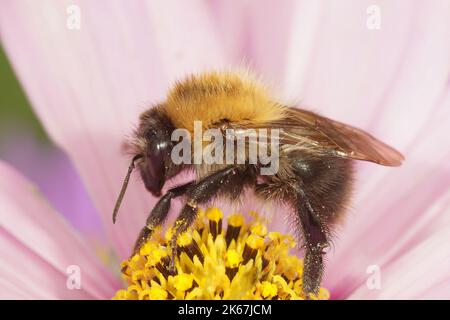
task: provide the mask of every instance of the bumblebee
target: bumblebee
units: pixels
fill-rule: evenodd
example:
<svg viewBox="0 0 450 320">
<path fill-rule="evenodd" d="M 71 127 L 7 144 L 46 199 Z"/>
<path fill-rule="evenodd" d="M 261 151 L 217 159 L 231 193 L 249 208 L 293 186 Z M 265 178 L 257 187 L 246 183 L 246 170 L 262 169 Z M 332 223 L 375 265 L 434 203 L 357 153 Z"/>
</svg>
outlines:
<svg viewBox="0 0 450 320">
<path fill-rule="evenodd" d="M 205 74 L 193 75 L 175 84 L 168 94 L 166 100 L 142 113 L 131 144 L 133 157 L 113 213 L 114 223 L 132 171 L 137 166 L 146 189 L 160 199 L 151 211 L 145 224 L 136 241 L 134 252 L 138 251 L 151 235 L 154 229 L 163 223 L 168 214 L 172 199 L 179 197 L 184 198 L 184 205 L 174 224 L 171 245 L 173 262 L 177 251 L 177 237 L 194 222 L 200 206 L 205 205 L 216 197 L 226 197 L 237 200 L 246 188 L 253 189 L 256 197 L 264 201 L 275 201 L 287 204 L 295 213 L 295 227 L 304 250 L 303 289 L 305 293 L 317 293 L 321 283 L 324 268 L 323 257 L 332 239 L 333 228 L 345 212 L 351 194 L 353 177 L 353 160 L 364 160 L 387 166 L 399 166 L 404 159 L 401 153 L 360 129 L 335 121 L 312 112 L 284 104 L 273 98 L 269 90 L 256 79 L 247 74 L 228 72 L 210 72 Z M 213 164 L 195 163 L 194 159 L 189 163 L 174 163 L 171 154 L 177 142 L 172 140 L 172 133 L 179 128 L 195 135 L 194 121 L 201 121 L 202 130 L 217 129 L 225 137 L 228 129 L 241 130 L 255 129 L 278 130 L 278 170 L 272 174 L 261 175 L 261 169 L 267 165 L 257 161 L 251 162 L 247 155 L 240 163 L 236 161 Z M 185 184 L 171 188 L 162 195 L 162 189 L 166 182 L 185 170 L 194 170 L 197 178 Z M 258 141 L 254 142 L 257 146 L 262 147 Z"/>
</svg>

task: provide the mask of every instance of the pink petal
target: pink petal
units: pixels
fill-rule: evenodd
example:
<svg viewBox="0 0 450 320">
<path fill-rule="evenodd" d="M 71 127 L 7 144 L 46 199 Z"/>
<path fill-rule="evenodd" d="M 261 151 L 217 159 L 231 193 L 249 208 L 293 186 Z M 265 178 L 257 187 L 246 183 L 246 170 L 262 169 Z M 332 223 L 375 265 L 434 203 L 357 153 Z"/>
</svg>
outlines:
<svg viewBox="0 0 450 320">
<path fill-rule="evenodd" d="M 431 296 L 438 299 L 450 299 L 450 256 L 448 248 L 448 240 L 450 229 L 450 223 L 442 226 L 440 231 L 430 235 L 427 239 L 406 253 L 398 259 L 381 269 L 381 290 L 369 290 L 364 283 L 349 296 L 350 299 L 423 299 Z M 433 290 L 440 290 L 439 297 Z"/>
<path fill-rule="evenodd" d="M 210 13 L 213 18 L 216 29 L 224 51 L 229 59 L 229 61 L 236 65 L 245 65 L 249 62 L 251 66 L 254 66 L 254 62 L 251 58 L 251 47 L 252 42 L 249 25 L 249 14 L 248 9 L 250 2 L 246 1 L 233 1 L 211 0 L 205 2 L 209 5 Z"/>
<path fill-rule="evenodd" d="M 67 156 L 59 149 L 52 145 L 44 144 L 33 137 L 32 133 L 26 130 L 19 131 L 15 128 L 17 131 L 3 138 L 7 146 L 2 156 L 3 160 L 9 163 L 28 178 L 32 182 L 37 185 L 42 193 L 55 209 L 65 217 L 74 227 L 85 235 L 97 241 L 105 241 L 104 232 L 100 219 L 87 194 L 79 176 Z"/>
<path fill-rule="evenodd" d="M 138 114 L 150 105 L 162 99 L 169 84 L 186 73 L 223 65 L 224 61 L 214 27 L 203 2 L 199 1 L 182 2 L 168 1 L 161 2 L 147 1 L 124 3 L 120 1 L 110 1 L 107 6 L 96 1 L 1 1 L 0 24 L 2 41 L 16 71 L 38 115 L 51 136 L 71 157 L 80 173 L 102 217 L 108 231 L 122 258 L 128 255 L 132 244 L 154 200 L 135 179 L 131 182 L 117 226 L 111 224 L 111 214 L 129 159 L 121 153 L 121 146 L 136 124 Z M 81 10 L 81 30 L 66 29 L 67 8 L 69 4 L 78 4 Z"/>
<path fill-rule="evenodd" d="M 86 298 L 110 298 L 119 286 L 119 282 L 105 267 L 100 264 L 88 246 L 59 214 L 55 212 L 28 181 L 6 164 L 0 162 L 0 228 L 0 246 L 2 254 L 0 265 L 0 286 L 1 298 L 73 299 Z M 68 278 L 67 268 L 73 265 L 79 266 L 81 273 L 81 290 L 67 290 L 66 282 Z"/>
<path fill-rule="evenodd" d="M 421 294 L 421 299 L 434 300 L 444 300 L 442 299 L 448 300 L 449 285 L 450 279 L 448 276 L 447 279 L 446 279 L 439 284 L 436 285 L 430 288 L 426 291 L 422 293 Z M 442 298 L 445 297 L 447 298 Z"/>
<path fill-rule="evenodd" d="M 439 0 L 425 3 L 418 1 L 377 1 L 381 14 L 381 30 L 369 30 L 366 25 L 368 15 L 365 10 L 374 3 L 369 0 L 344 1 L 284 1 L 280 4 L 270 1 L 257 1 L 248 6 L 247 18 L 251 21 L 251 55 L 248 59 L 251 65 L 255 64 L 260 72 L 269 80 L 273 80 L 285 95 L 300 100 L 302 106 L 321 112 L 328 116 L 366 129 L 402 150 L 417 134 L 427 121 L 432 109 L 442 95 L 448 76 L 450 44 L 447 40 L 450 36 L 450 10 L 448 2 Z"/>
</svg>

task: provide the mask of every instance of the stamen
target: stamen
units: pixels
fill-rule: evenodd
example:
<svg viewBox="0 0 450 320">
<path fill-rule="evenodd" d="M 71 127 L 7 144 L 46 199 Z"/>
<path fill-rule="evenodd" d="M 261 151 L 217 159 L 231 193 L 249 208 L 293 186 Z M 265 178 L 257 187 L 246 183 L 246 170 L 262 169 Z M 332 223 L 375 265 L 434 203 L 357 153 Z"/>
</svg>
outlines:
<svg viewBox="0 0 450 320">
<path fill-rule="evenodd" d="M 226 259 L 225 263 L 226 269 L 226 274 L 230 280 L 231 282 L 238 271 L 238 268 L 242 259 L 240 255 L 238 254 L 236 250 L 232 249 L 231 249 L 227 251 L 225 259 Z"/>
<path fill-rule="evenodd" d="M 243 254 L 244 264 L 248 264 L 246 263 L 251 259 L 255 259 L 258 252 L 258 249 L 261 249 L 264 245 L 264 239 L 258 235 L 252 234 L 247 238 L 245 245 Z"/>
<path fill-rule="evenodd" d="M 222 222 L 223 214 L 219 209 L 215 208 L 210 208 L 206 211 L 206 215 L 209 220 L 209 228 L 210 232 L 212 235 L 214 240 L 216 239 L 217 235 L 222 233 Z"/>
<path fill-rule="evenodd" d="M 174 287 L 178 290 L 183 292 L 188 290 L 191 289 L 194 283 L 194 276 L 191 274 L 182 274 L 175 276 L 173 281 L 174 283 Z"/>
<path fill-rule="evenodd" d="M 233 239 L 236 241 L 240 233 L 243 223 L 244 225 L 244 220 L 241 214 L 232 214 L 228 219 L 228 224 L 225 239 L 226 237 L 226 242 L 228 247 Z"/>
<path fill-rule="evenodd" d="M 255 234 L 259 236 L 264 237 L 267 235 L 268 231 L 266 226 L 261 223 L 258 223 L 251 227 L 251 233 Z"/>
<path fill-rule="evenodd" d="M 178 244 L 189 257 L 189 258 L 193 260 L 195 255 L 199 259 L 202 264 L 204 260 L 204 257 L 198 245 L 193 239 L 191 234 L 187 232 L 186 232 L 182 234 L 181 234 L 177 240 Z"/>
<path fill-rule="evenodd" d="M 270 299 L 276 296 L 278 291 L 278 289 L 276 285 L 271 283 L 267 281 L 263 281 L 260 288 L 262 297 L 267 299 L 268 298 Z"/>
<path fill-rule="evenodd" d="M 288 252 L 295 246 L 295 241 L 291 236 L 268 231 L 267 227 L 255 212 L 250 212 L 251 220 L 248 224 L 241 213 L 228 216 L 226 232 L 222 230 L 223 212 L 217 208 L 209 208 L 205 213 L 202 209 L 191 229 L 178 235 L 177 244 L 179 249 L 174 262 L 174 271 L 169 267 L 171 263 L 171 250 L 170 246 L 173 230 L 169 228 L 164 237 L 159 228 L 134 256 L 122 263 L 122 274 L 128 285 L 126 289 L 117 291 L 114 299 L 134 300 L 185 299 L 306 299 L 301 283 L 303 268 L 302 260 Z M 311 295 L 311 299 L 329 299 L 329 294 L 326 289 L 320 288 L 318 295 Z"/>
<path fill-rule="evenodd" d="M 168 256 L 163 256 L 160 261 L 155 264 L 155 268 L 164 276 L 164 278 L 168 279 L 169 276 L 172 276 L 176 274 L 176 270 L 172 270 L 170 267 L 170 257 Z"/>
</svg>

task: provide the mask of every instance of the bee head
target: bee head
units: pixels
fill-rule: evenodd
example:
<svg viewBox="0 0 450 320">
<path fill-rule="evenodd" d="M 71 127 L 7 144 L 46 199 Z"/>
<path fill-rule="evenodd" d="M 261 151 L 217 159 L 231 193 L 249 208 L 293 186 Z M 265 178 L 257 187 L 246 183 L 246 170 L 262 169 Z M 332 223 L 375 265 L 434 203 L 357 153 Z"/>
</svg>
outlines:
<svg viewBox="0 0 450 320">
<path fill-rule="evenodd" d="M 173 144 L 171 140 L 171 135 L 174 128 L 169 118 L 163 113 L 158 106 L 146 112 L 141 115 L 139 128 L 136 133 L 136 137 L 138 145 L 138 153 L 143 157 L 139 164 L 139 170 L 146 189 L 155 196 L 160 196 L 163 187 L 167 179 L 173 176 L 174 167 L 170 157 Z"/>
<path fill-rule="evenodd" d="M 171 159 L 171 154 L 173 143 L 171 140 L 171 135 L 174 129 L 171 121 L 162 110 L 161 106 L 157 106 L 145 112 L 140 117 L 140 122 L 132 142 L 132 147 L 134 156 L 129 167 L 116 203 L 113 213 L 113 222 L 115 222 L 121 202 L 125 193 L 133 169 L 137 166 L 145 186 L 147 190 L 155 196 L 160 197 L 162 189 L 167 179 L 173 176 L 180 171 L 179 167 L 174 165 Z"/>
</svg>

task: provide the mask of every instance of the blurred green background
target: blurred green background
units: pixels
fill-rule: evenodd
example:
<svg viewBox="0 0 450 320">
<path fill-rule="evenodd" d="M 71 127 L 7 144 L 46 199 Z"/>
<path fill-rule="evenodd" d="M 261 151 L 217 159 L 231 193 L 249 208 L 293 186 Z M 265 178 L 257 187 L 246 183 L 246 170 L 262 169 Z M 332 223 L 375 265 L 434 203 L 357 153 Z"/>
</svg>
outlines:
<svg viewBox="0 0 450 320">
<path fill-rule="evenodd" d="M 2 94 L 0 96 L 0 149 L 4 149 L 5 145 L 8 141 L 11 132 L 21 128 L 25 128 L 37 139 L 44 144 L 49 144 L 49 140 L 44 130 L 40 124 L 32 110 L 30 105 L 15 75 L 2 47 L 0 45 L 0 86 Z"/>
</svg>

